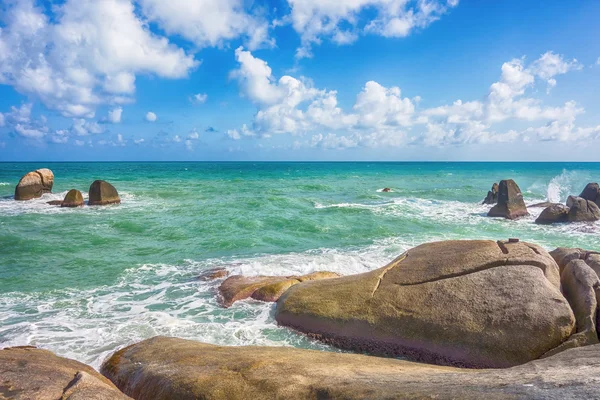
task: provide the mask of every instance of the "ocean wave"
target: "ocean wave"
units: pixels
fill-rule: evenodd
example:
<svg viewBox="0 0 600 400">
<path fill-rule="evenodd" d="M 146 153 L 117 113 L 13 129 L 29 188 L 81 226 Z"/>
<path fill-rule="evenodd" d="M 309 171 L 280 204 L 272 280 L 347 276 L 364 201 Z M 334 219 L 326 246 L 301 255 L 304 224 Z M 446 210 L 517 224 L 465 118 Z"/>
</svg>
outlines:
<svg viewBox="0 0 600 400">
<path fill-rule="evenodd" d="M 568 171 L 564 169 L 561 174 L 552 178 L 547 187 L 547 200 L 553 202 L 565 202 L 569 195 L 579 195 L 589 180 L 588 174 L 577 171 Z"/>
<path fill-rule="evenodd" d="M 5 182 L 0 182 L 0 186 L 9 186 L 10 184 L 11 183 Z"/>
</svg>

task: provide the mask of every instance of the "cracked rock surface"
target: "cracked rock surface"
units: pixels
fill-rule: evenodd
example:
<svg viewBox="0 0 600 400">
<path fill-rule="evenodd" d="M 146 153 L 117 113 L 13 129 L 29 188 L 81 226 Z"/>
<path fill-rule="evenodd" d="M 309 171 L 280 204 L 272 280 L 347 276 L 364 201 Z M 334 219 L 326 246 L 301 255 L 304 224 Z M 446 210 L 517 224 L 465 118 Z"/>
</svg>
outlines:
<svg viewBox="0 0 600 400">
<path fill-rule="evenodd" d="M 107 379 L 90 367 L 77 361 L 59 357 L 48 351 L 31 347 L 16 347 L 0 350 L 0 399 L 31 400 L 132 400 L 122 393 Z"/>
<path fill-rule="evenodd" d="M 155 337 L 122 349 L 105 362 L 101 371 L 126 393 L 138 400 L 182 400 L 205 399 L 219 400 L 274 399 L 296 400 L 303 399 L 459 399 L 463 400 L 546 399 L 562 400 L 577 399 L 596 399 L 600 390 L 600 345 L 569 350 L 554 356 L 508 369 L 482 370 L 471 370 L 422 364 L 399 360 L 361 355 L 307 350 L 284 347 L 223 347 L 175 338 Z"/>
<path fill-rule="evenodd" d="M 575 318 L 567 299 L 561 294 L 559 267 L 551 256 L 541 247 L 523 242 L 512 242 L 476 241 L 448 241 L 425 244 L 410 250 L 383 268 L 363 274 L 322 281 L 309 282 L 289 288 L 277 302 L 276 319 L 279 324 L 290 327 L 341 348 L 378 355 L 400 356 L 432 363 L 480 368 L 498 368 L 514 366 L 536 359 L 565 342 L 575 331 Z"/>
</svg>

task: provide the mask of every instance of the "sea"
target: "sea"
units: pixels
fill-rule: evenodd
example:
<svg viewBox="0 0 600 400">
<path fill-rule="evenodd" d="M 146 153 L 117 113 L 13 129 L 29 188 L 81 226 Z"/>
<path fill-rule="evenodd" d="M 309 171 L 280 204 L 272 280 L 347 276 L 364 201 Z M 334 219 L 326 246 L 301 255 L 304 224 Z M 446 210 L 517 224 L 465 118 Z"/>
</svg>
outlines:
<svg viewBox="0 0 600 400">
<path fill-rule="evenodd" d="M 97 367 L 120 347 L 157 335 L 173 336 L 222 345 L 261 345 L 336 350 L 276 324 L 273 304 L 250 300 L 238 302 L 226 310 L 217 303 L 217 290 L 221 281 L 204 282 L 197 279 L 204 270 L 225 267 L 231 274 L 254 275 L 298 275 L 324 270 L 346 275 L 366 272 L 383 266 L 406 250 L 426 242 L 455 239 L 499 239 L 515 238 L 536 243 L 549 250 L 562 246 L 600 250 L 600 223 L 582 223 L 541 226 L 533 223 L 542 208 L 530 208 L 531 216 L 515 221 L 486 217 L 489 206 L 480 204 L 495 181 L 512 178 L 519 184 L 528 205 L 544 201 L 565 202 L 569 195 L 578 195 L 588 182 L 600 181 L 600 163 L 411 163 L 363 162 L 359 163 L 265 162 L 186 162 L 110 163 L 0 163 L 0 347 L 34 345 Z M 47 205 L 46 201 L 62 199 L 69 189 L 79 189 L 86 199 L 89 186 L 96 178 L 108 181 L 116 187 L 123 202 L 119 205 L 70 209 Z M 26 172 L 46 167 L 55 173 L 54 192 L 32 201 L 18 202 L 13 199 L 15 185 Z"/>
</svg>

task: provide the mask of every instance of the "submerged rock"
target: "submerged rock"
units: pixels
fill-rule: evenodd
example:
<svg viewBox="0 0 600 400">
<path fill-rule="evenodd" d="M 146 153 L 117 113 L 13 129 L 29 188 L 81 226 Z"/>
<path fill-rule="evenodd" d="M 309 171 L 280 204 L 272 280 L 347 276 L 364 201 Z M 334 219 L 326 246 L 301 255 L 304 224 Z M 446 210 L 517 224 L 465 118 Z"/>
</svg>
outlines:
<svg viewBox="0 0 600 400">
<path fill-rule="evenodd" d="M 491 189 L 488 193 L 486 197 L 483 201 L 482 204 L 486 204 L 491 205 L 497 204 L 498 200 L 498 195 L 499 187 L 498 183 L 494 183 Z"/>
<path fill-rule="evenodd" d="M 559 223 L 568 221 L 569 212 L 569 208 L 564 205 L 560 204 L 554 204 L 544 209 L 535 222 L 538 224 L 548 224 Z"/>
<path fill-rule="evenodd" d="M 514 219 L 529 215 L 520 189 L 516 183 L 512 180 L 502 180 L 499 185 L 498 198 L 498 203 L 489 211 L 488 216 L 493 217 L 503 217 L 509 219 Z"/>
<path fill-rule="evenodd" d="M 222 268 L 214 268 L 202 272 L 200 275 L 198 275 L 197 279 L 201 281 L 210 281 L 225 278 L 229 275 L 229 271 L 226 270 L 228 269 Z"/>
<path fill-rule="evenodd" d="M 331 272 L 317 272 L 302 276 L 265 276 L 247 277 L 239 275 L 232 276 L 225 280 L 219 288 L 220 302 L 224 307 L 229 307 L 237 301 L 251 298 L 262 301 L 271 302 L 277 301 L 282 294 L 291 287 L 302 282 L 326 279 L 337 278 L 341 275 Z"/>
<path fill-rule="evenodd" d="M 63 200 L 51 200 L 53 201 L 48 201 L 46 204 L 54 206 L 61 206 L 63 202 Z"/>
<path fill-rule="evenodd" d="M 73 189 L 67 193 L 67 194 L 62 202 L 61 207 L 68 207 L 72 208 L 76 207 L 80 207 L 84 205 L 84 200 L 82 194 L 79 190 Z"/>
<path fill-rule="evenodd" d="M 555 203 L 548 201 L 544 202 L 538 203 L 531 205 L 529 205 L 528 208 L 547 208 L 556 205 L 563 205 L 560 203 Z"/>
<path fill-rule="evenodd" d="M 600 208 L 593 202 L 580 197 L 569 196 L 567 203 L 567 207 L 569 207 L 568 222 L 591 222 L 595 221 L 600 220 Z"/>
<path fill-rule="evenodd" d="M 221 400 L 272 399 L 302 400 L 307 399 L 437 399 L 442 400 L 572 399 L 597 398 L 600 388 L 600 345 L 570 350 L 551 357 L 508 369 L 494 370 L 468 370 L 415 363 L 401 360 L 282 347 L 223 347 L 175 338 L 155 337 L 120 350 L 107 360 L 101 368 L 102 373 L 126 393 L 138 400 L 203 399 Z"/>
<path fill-rule="evenodd" d="M 381 355 L 402 356 L 421 361 L 462 366 L 499 368 L 517 365 L 536 359 L 568 339 L 575 325 L 575 319 L 569 304 L 560 291 L 559 268 L 550 255 L 541 247 L 523 242 L 514 243 L 486 241 L 447 241 L 422 245 L 410 250 L 383 268 L 363 274 L 293 286 L 278 300 L 276 311 L 277 323 L 308 334 L 318 339 L 345 349 Z"/>
<path fill-rule="evenodd" d="M 39 400 L 57 399 L 64 400 L 122 400 L 131 399 L 122 393 L 106 378 L 90 367 L 77 361 L 59 357 L 48 351 L 30 347 L 14 347 L 0 350 L 0 399 Z"/>
<path fill-rule="evenodd" d="M 54 181 L 54 176 L 51 170 L 47 169 L 40 169 L 28 173 L 21 178 L 15 189 L 15 194 L 14 196 L 15 200 L 29 200 L 40 197 L 45 193 L 50 193 L 52 189 Z"/>
<path fill-rule="evenodd" d="M 92 206 L 99 205 L 119 204 L 121 201 L 117 191 L 114 186 L 107 182 L 102 180 L 97 180 L 92 183 L 89 189 L 89 196 L 88 205 Z"/>
<path fill-rule="evenodd" d="M 391 189 L 389 188 L 385 188 L 381 191 L 386 193 L 391 192 Z"/>
</svg>

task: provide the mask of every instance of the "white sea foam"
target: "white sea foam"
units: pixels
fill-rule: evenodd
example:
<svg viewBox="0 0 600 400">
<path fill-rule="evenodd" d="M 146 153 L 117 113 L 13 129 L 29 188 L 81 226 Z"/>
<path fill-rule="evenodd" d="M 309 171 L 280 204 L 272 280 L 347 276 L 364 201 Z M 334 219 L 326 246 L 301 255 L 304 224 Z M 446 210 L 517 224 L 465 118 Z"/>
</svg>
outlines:
<svg viewBox="0 0 600 400">
<path fill-rule="evenodd" d="M 548 201 L 559 203 L 560 202 L 565 202 L 569 195 L 578 195 L 583 189 L 588 182 L 589 178 L 587 175 L 577 171 L 570 171 L 564 170 L 561 174 L 556 176 L 549 182 L 547 190 L 547 197 Z"/>
<path fill-rule="evenodd" d="M 42 197 L 26 201 L 15 201 L 13 197 L 0 198 L 0 215 L 42 214 L 48 214 L 82 212 L 105 212 L 121 208 L 129 208 L 142 207 L 148 205 L 148 203 L 140 200 L 134 194 L 126 192 L 120 192 L 119 194 L 122 202 L 120 206 L 72 208 L 64 208 L 48 205 L 48 201 L 63 200 L 68 191 L 54 193 L 45 193 Z M 86 202 L 88 198 L 88 192 L 81 192 Z"/>
<path fill-rule="evenodd" d="M 11 183 L 5 182 L 0 182 L 0 186 L 9 186 L 10 184 Z"/>
</svg>

